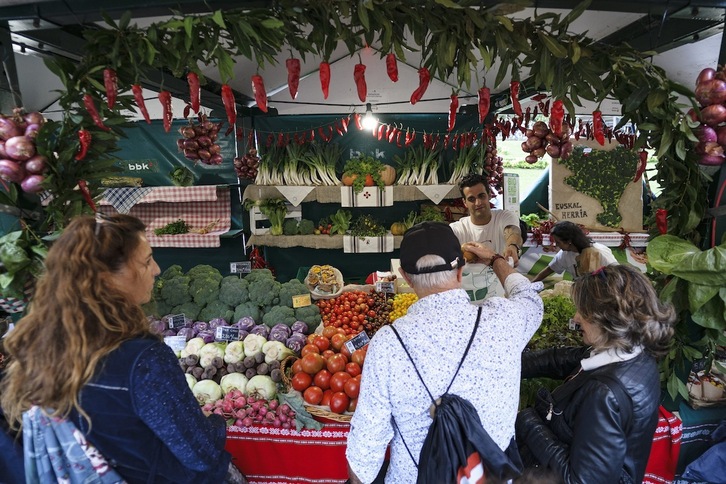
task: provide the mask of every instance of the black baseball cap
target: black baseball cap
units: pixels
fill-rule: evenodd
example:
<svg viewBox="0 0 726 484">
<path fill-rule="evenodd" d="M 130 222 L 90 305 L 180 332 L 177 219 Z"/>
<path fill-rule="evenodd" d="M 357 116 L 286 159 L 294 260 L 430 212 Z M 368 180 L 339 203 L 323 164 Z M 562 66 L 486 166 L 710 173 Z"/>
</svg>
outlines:
<svg viewBox="0 0 726 484">
<path fill-rule="evenodd" d="M 402 269 L 409 274 L 419 274 L 446 271 L 458 268 L 465 264 L 459 240 L 447 223 L 439 222 L 432 222 L 428 221 L 417 224 L 406 231 L 403 237 L 400 248 L 400 260 Z M 427 255 L 437 255 L 443 258 L 447 263 L 422 269 L 417 269 L 416 264 L 420 258 Z"/>
</svg>

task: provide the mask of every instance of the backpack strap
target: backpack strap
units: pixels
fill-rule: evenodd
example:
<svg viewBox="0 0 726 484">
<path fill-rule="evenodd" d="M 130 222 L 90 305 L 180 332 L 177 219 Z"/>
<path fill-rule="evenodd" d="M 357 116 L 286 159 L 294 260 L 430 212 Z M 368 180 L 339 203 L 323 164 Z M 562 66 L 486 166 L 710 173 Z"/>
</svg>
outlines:
<svg viewBox="0 0 726 484">
<path fill-rule="evenodd" d="M 600 374 L 594 375 L 594 379 L 606 384 L 613 393 L 621 410 L 621 414 L 623 417 L 624 430 L 628 433 L 632 418 L 632 400 L 631 398 L 624 389 L 621 382 L 616 378 L 608 374 Z"/>
<path fill-rule="evenodd" d="M 465 359 L 472 344 L 478 329 L 482 310 L 482 306 L 479 306 L 477 316 L 473 330 L 462 357 L 458 365 L 453 377 L 448 386 L 444 394 L 448 393 Z M 404 344 L 400 335 L 394 326 L 390 325 L 391 328 L 412 364 L 417 375 L 433 403 L 436 407 L 437 402 L 426 385 L 419 371 L 416 367 L 415 363 L 409 352 Z M 417 469 L 418 469 L 418 464 L 406 442 L 392 414 L 392 422 L 396 430 L 401 437 L 403 444 Z"/>
</svg>

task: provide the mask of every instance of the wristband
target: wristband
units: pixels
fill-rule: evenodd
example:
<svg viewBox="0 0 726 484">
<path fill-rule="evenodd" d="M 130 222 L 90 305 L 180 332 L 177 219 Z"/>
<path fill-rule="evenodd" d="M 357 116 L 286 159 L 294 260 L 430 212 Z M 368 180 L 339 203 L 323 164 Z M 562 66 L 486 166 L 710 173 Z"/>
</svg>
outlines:
<svg viewBox="0 0 726 484">
<path fill-rule="evenodd" d="M 496 260 L 500 259 L 505 260 L 505 259 L 502 255 L 498 254 L 495 254 L 491 259 L 489 264 L 488 265 L 493 268 L 493 266 Z"/>
<path fill-rule="evenodd" d="M 507 245 L 516 247 L 518 256 L 521 255 L 521 247 L 516 244 L 512 243 L 511 243 Z"/>
</svg>

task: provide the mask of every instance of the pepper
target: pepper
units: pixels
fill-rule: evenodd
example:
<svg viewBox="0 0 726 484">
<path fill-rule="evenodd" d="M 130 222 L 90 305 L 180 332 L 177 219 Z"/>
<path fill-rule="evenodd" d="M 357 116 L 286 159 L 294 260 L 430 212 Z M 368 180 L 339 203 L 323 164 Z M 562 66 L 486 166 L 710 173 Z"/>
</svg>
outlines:
<svg viewBox="0 0 726 484">
<path fill-rule="evenodd" d="M 550 118 L 550 128 L 556 136 L 560 137 L 562 134 L 562 126 L 564 118 L 564 103 L 560 100 L 556 100 L 552 106 Z"/>
<path fill-rule="evenodd" d="M 237 116 L 236 105 L 234 94 L 231 87 L 227 84 L 223 84 L 221 87 L 221 95 L 223 103 L 227 116 L 227 120 L 232 130 L 235 125 Z"/>
<path fill-rule="evenodd" d="M 329 125 L 326 127 L 319 127 L 318 130 L 320 136 L 324 141 L 328 142 L 332 139 L 333 135 L 333 125 Z"/>
<path fill-rule="evenodd" d="M 94 213 L 98 211 L 92 197 L 89 189 L 87 185 L 86 181 L 81 179 L 77 183 L 83 197 L 86 202 Z"/>
<path fill-rule="evenodd" d="M 118 89 L 117 79 L 117 75 L 114 69 L 110 68 L 106 68 L 103 72 L 104 85 L 106 93 L 107 99 L 107 104 L 110 110 L 114 107 L 116 101 Z"/>
<path fill-rule="evenodd" d="M 514 112 L 517 116 L 522 117 L 522 110 L 520 102 L 518 98 L 519 95 L 520 83 L 519 81 L 511 81 L 510 86 L 510 94 L 512 102 Z"/>
<path fill-rule="evenodd" d="M 593 112 L 593 135 L 596 141 L 601 145 L 605 145 L 605 140 L 604 125 L 602 117 L 602 113 L 598 110 Z"/>
<path fill-rule="evenodd" d="M 633 182 L 639 181 L 643 174 L 647 165 L 648 156 L 648 152 L 644 149 L 639 153 L 639 163 L 634 177 Z"/>
<path fill-rule="evenodd" d="M 338 136 L 344 136 L 345 133 L 344 132 L 342 126 L 342 120 L 337 120 L 335 124 L 335 131 L 337 132 Z"/>
<path fill-rule="evenodd" d="M 342 125 L 342 130 L 344 134 L 347 133 L 349 121 L 349 118 L 345 117 L 340 119 L 341 127 Z"/>
<path fill-rule="evenodd" d="M 397 60 L 395 54 L 389 53 L 386 57 L 386 65 L 388 77 L 394 82 L 398 82 L 398 71 Z"/>
<path fill-rule="evenodd" d="M 450 102 L 448 120 L 448 124 L 447 131 L 452 131 L 455 125 L 456 121 L 456 116 L 459 104 L 458 96 L 454 92 L 450 97 Z"/>
<path fill-rule="evenodd" d="M 430 73 L 428 69 L 422 66 L 418 71 L 419 79 L 419 87 L 411 94 L 410 102 L 412 105 L 416 103 L 421 100 L 429 85 L 430 81 Z"/>
<path fill-rule="evenodd" d="M 548 99 L 544 105 L 544 110 L 543 108 L 542 114 L 545 116 L 549 116 L 550 108 L 550 103 L 552 101 Z"/>
<path fill-rule="evenodd" d="M 407 129 L 405 137 L 404 146 L 405 147 L 409 147 L 412 143 L 416 137 L 416 133 L 415 130 L 409 132 Z"/>
<path fill-rule="evenodd" d="M 490 110 L 490 89 L 487 87 L 483 87 L 478 90 L 478 106 L 479 122 L 483 124 Z"/>
<path fill-rule="evenodd" d="M 187 75 L 187 79 L 189 87 L 190 95 L 191 108 L 195 113 L 199 113 L 200 109 L 200 98 L 201 94 L 200 83 L 198 76 L 195 72 L 189 72 Z"/>
<path fill-rule="evenodd" d="M 267 97 L 264 85 L 264 81 L 262 77 L 256 74 L 251 77 L 253 91 L 257 105 L 261 111 L 266 113 L 268 111 L 267 104 Z"/>
<path fill-rule="evenodd" d="M 393 143 L 396 135 L 399 131 L 398 127 L 393 126 L 389 128 L 388 132 L 387 139 L 389 143 Z"/>
<path fill-rule="evenodd" d="M 109 127 L 105 126 L 101 117 L 90 94 L 84 94 L 83 99 L 84 107 L 91 117 L 95 125 L 100 129 L 107 131 L 112 131 Z"/>
<path fill-rule="evenodd" d="M 660 235 L 664 235 L 667 234 L 668 228 L 667 218 L 668 214 L 667 210 L 659 207 L 656 211 L 656 225 Z"/>
<path fill-rule="evenodd" d="M 289 58 L 286 60 L 286 64 L 288 76 L 288 88 L 292 99 L 294 100 L 297 96 L 300 78 L 300 73 L 301 69 L 300 64 L 300 60 L 295 58 Z"/>
<path fill-rule="evenodd" d="M 450 136 L 449 134 L 445 134 L 443 140 L 443 148 L 446 149 L 448 148 L 449 140 L 450 140 Z"/>
<path fill-rule="evenodd" d="M 404 147 L 403 141 L 405 141 L 404 131 L 397 129 L 396 132 L 396 146 L 400 148 Z"/>
<path fill-rule="evenodd" d="M 319 75 L 324 99 L 327 99 L 329 94 L 329 88 L 331 75 L 330 70 L 330 64 L 324 61 L 319 64 Z"/>
<path fill-rule="evenodd" d="M 163 109 L 163 125 L 165 132 L 169 133 L 171 126 L 173 116 L 172 111 L 172 97 L 169 91 L 162 90 L 158 95 L 158 99 L 159 99 L 162 105 Z"/>
<path fill-rule="evenodd" d="M 358 130 L 362 130 L 363 129 L 361 117 L 359 113 L 353 113 L 352 117 L 353 117 L 354 122 Z"/>
<path fill-rule="evenodd" d="M 367 86 L 365 78 L 365 74 L 366 66 L 361 63 L 355 65 L 354 70 L 354 80 L 356 84 L 359 98 L 361 102 L 365 102 L 367 94 Z"/>
<path fill-rule="evenodd" d="M 80 142 L 79 150 L 75 158 L 77 161 L 83 160 L 86 156 L 90 146 L 92 140 L 92 136 L 90 132 L 86 130 L 82 129 L 78 131 L 79 144 Z"/>
<path fill-rule="evenodd" d="M 139 84 L 133 84 L 132 87 L 132 92 L 137 105 L 142 115 L 147 123 L 151 125 L 151 120 L 147 109 L 145 105 L 145 101 L 143 95 L 143 87 Z"/>
<path fill-rule="evenodd" d="M 279 133 L 278 136 L 277 145 L 278 147 L 282 147 L 285 146 L 283 133 Z M 297 133 L 295 136 L 296 139 L 297 135 Z"/>
<path fill-rule="evenodd" d="M 387 125 L 383 124 L 380 124 L 377 131 L 377 140 L 380 141 L 384 139 L 387 128 Z"/>
<path fill-rule="evenodd" d="M 524 122 L 525 128 L 528 127 L 531 117 L 531 107 L 529 106 L 525 109 Z"/>
<path fill-rule="evenodd" d="M 190 114 L 192 107 L 191 103 L 186 103 L 183 112 L 183 116 L 184 118 L 188 118 Z"/>
</svg>

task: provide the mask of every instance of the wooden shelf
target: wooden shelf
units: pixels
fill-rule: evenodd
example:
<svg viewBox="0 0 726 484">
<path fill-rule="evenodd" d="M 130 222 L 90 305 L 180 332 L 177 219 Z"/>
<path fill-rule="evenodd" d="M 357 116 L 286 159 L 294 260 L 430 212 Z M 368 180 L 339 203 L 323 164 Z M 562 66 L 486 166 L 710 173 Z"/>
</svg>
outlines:
<svg viewBox="0 0 726 484">
<path fill-rule="evenodd" d="M 329 203 L 341 203 L 341 186 L 316 186 L 300 201 L 296 204 L 308 202 Z M 243 199 L 258 200 L 272 198 L 285 198 L 283 194 L 274 186 L 249 185 L 244 189 Z M 393 185 L 393 201 L 398 202 L 428 200 L 432 199 L 426 195 L 416 186 L 401 186 Z M 461 197 L 458 187 L 455 185 L 438 185 L 443 187 L 448 186 L 452 188 L 441 199 L 452 199 Z"/>
<path fill-rule="evenodd" d="M 248 247 L 254 245 L 283 248 L 302 247 L 320 249 L 343 249 L 344 245 L 343 240 L 344 235 L 299 235 L 291 236 L 255 235 L 251 235 L 247 242 Z M 402 236 L 394 236 L 394 249 L 399 249 L 401 244 Z"/>
</svg>

